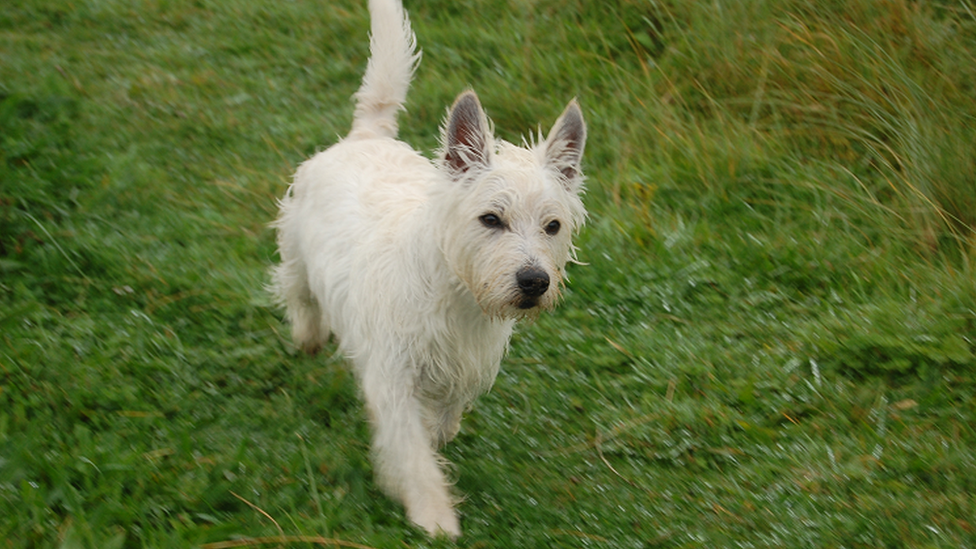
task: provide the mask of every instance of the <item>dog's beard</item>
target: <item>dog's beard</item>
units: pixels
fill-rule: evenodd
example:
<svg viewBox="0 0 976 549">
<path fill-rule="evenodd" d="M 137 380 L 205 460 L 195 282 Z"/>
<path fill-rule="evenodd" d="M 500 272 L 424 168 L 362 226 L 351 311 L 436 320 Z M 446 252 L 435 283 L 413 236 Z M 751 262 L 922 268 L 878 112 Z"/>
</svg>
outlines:
<svg viewBox="0 0 976 549">
<path fill-rule="evenodd" d="M 552 310 L 558 301 L 559 295 L 559 283 L 555 284 L 540 296 L 526 296 L 514 283 L 505 288 L 500 289 L 484 284 L 480 285 L 481 292 L 471 292 L 485 315 L 491 318 L 502 320 L 535 320 L 544 311 Z"/>
</svg>

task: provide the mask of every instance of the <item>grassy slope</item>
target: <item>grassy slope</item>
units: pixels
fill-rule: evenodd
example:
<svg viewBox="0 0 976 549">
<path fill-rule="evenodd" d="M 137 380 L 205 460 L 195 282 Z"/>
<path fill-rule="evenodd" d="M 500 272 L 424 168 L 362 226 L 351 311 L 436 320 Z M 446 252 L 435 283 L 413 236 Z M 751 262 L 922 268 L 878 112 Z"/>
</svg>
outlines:
<svg viewBox="0 0 976 549">
<path fill-rule="evenodd" d="M 425 55 L 401 127 L 406 141 L 430 151 L 443 109 L 464 86 L 475 86 L 504 138 L 553 121 L 571 95 L 581 97 L 593 135 L 587 151 L 590 217 L 565 303 L 557 312 L 521 329 L 495 389 L 480 402 L 445 455 L 458 465 L 466 547 L 965 546 L 976 544 L 974 286 L 966 242 L 973 202 L 971 142 L 974 24 L 963 8 L 928 11 L 901 1 L 830 10 L 800 1 L 696 7 L 632 2 L 472 2 L 408 2 Z M 372 485 L 366 425 L 342 360 L 296 356 L 261 286 L 275 250 L 267 224 L 296 164 L 344 132 L 366 51 L 366 16 L 360 3 L 152 2 L 34 2 L 6 7 L 0 15 L 0 534 L 4 547 L 183 547 L 252 536 L 323 535 L 375 547 L 450 546 L 424 539 Z"/>
</svg>

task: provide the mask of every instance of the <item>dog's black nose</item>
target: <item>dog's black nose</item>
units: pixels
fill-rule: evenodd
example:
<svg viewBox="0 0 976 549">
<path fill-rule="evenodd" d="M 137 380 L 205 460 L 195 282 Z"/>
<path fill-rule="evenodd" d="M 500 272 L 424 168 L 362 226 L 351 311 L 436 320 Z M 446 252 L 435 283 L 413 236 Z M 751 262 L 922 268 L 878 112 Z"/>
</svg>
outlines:
<svg viewBox="0 0 976 549">
<path fill-rule="evenodd" d="M 532 267 L 525 267 L 516 272 L 516 277 L 519 288 L 524 295 L 531 297 L 538 297 L 544 294 L 548 288 L 550 281 L 547 271 Z"/>
</svg>

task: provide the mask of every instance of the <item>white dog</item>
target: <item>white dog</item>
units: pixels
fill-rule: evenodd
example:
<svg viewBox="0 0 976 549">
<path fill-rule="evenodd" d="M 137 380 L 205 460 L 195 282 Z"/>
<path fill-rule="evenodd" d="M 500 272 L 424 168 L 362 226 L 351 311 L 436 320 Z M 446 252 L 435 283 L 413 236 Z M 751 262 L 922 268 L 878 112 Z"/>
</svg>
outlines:
<svg viewBox="0 0 976 549">
<path fill-rule="evenodd" d="M 397 139 L 397 118 L 420 56 L 400 0 L 370 0 L 371 56 L 356 101 L 352 130 L 346 138 L 302 164 L 281 204 L 277 227 L 281 263 L 273 271 L 273 291 L 286 308 L 296 344 L 313 353 L 334 333 L 342 352 L 353 362 L 373 427 L 373 448 L 377 481 L 386 492 L 404 504 L 408 517 L 431 534 L 460 535 L 459 523 L 436 449 L 457 435 L 463 410 L 493 384 L 516 320 L 554 306 L 563 282 L 565 264 L 575 257 L 571 237 L 583 222 L 581 158 L 587 133 L 579 106 L 571 101 L 544 141 L 519 147 L 497 139 L 474 91 L 463 92 L 450 109 L 442 131 L 442 149 L 433 163 Z"/>
</svg>

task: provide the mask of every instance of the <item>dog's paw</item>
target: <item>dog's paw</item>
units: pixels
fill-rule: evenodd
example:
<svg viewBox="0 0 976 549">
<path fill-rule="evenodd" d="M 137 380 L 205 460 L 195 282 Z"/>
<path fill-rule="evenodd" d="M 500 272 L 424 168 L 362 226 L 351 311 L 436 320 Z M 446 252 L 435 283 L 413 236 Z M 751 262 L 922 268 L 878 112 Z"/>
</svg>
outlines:
<svg viewBox="0 0 976 549">
<path fill-rule="evenodd" d="M 300 344 L 302 351 L 309 355 L 313 356 L 317 355 L 322 348 L 321 343 L 317 342 L 305 342 Z"/>
<path fill-rule="evenodd" d="M 416 511 L 408 511 L 408 518 L 413 522 L 424 529 L 431 537 L 446 536 L 452 539 L 457 539 L 461 534 L 459 520 L 454 510 L 449 507 L 436 509 L 432 506 L 424 506 L 424 508 Z"/>
</svg>

